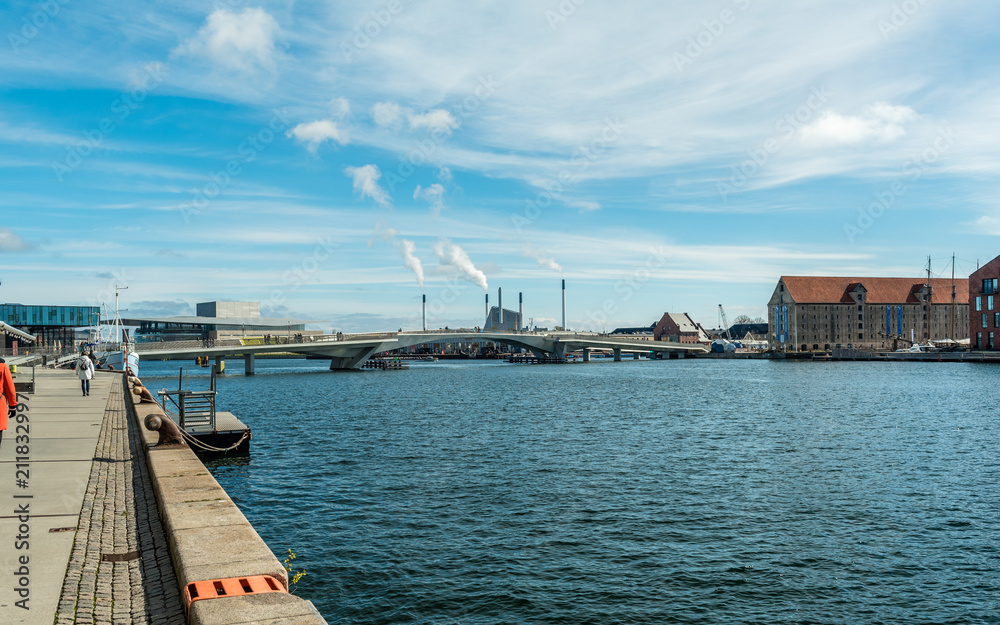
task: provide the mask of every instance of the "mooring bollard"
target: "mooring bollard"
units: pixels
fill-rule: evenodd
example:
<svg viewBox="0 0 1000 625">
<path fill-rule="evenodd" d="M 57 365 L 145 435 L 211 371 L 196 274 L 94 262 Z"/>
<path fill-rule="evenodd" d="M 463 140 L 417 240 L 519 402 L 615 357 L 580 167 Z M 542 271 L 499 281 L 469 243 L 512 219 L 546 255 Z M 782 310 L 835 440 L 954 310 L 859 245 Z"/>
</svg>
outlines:
<svg viewBox="0 0 1000 625">
<path fill-rule="evenodd" d="M 158 432 L 159 437 L 155 447 L 172 446 L 187 446 L 184 440 L 180 429 L 173 421 L 162 414 L 152 413 L 145 418 L 144 423 L 145 427 L 149 430 Z"/>
</svg>

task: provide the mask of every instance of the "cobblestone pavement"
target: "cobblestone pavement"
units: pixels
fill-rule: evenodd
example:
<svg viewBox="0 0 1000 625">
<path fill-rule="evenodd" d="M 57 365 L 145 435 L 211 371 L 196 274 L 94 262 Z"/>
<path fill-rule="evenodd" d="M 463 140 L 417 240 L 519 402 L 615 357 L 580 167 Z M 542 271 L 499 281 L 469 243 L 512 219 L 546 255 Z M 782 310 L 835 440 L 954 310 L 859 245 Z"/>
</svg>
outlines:
<svg viewBox="0 0 1000 625">
<path fill-rule="evenodd" d="M 80 517 L 77 533 L 64 581 L 55 624 L 173 624 L 186 622 L 166 538 L 159 518 L 155 497 L 149 478 L 140 434 L 126 407 L 122 381 L 117 379 L 110 394 Z M 114 556 L 123 558 L 116 562 Z"/>
</svg>

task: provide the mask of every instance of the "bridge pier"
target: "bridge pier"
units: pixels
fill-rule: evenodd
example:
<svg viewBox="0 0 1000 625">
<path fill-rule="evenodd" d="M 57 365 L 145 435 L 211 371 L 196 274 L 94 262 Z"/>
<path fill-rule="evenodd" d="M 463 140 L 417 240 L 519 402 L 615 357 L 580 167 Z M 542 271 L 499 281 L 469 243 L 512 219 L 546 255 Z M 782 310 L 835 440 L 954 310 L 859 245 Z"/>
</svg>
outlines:
<svg viewBox="0 0 1000 625">
<path fill-rule="evenodd" d="M 218 355 L 215 359 L 215 371 L 219 374 L 224 373 L 225 367 L 224 357 Z"/>
<path fill-rule="evenodd" d="M 551 356 L 559 360 L 566 360 L 567 344 L 560 342 L 554 343 L 554 350 Z"/>
<path fill-rule="evenodd" d="M 621 362 L 622 360 L 622 352 L 621 348 L 614 348 L 613 351 L 613 356 L 614 362 Z"/>
<path fill-rule="evenodd" d="M 588 348 L 584 348 L 583 351 L 583 362 L 590 362 L 591 360 L 591 350 Z"/>
<path fill-rule="evenodd" d="M 331 363 L 330 370 L 354 370 L 359 369 L 362 364 L 378 351 L 380 346 L 376 345 L 371 347 L 362 348 L 357 354 L 353 356 L 341 357 L 337 356 L 331 357 Z"/>
<path fill-rule="evenodd" d="M 245 365 L 245 376 L 251 376 L 255 375 L 255 355 L 251 353 L 244 355 Z"/>
</svg>

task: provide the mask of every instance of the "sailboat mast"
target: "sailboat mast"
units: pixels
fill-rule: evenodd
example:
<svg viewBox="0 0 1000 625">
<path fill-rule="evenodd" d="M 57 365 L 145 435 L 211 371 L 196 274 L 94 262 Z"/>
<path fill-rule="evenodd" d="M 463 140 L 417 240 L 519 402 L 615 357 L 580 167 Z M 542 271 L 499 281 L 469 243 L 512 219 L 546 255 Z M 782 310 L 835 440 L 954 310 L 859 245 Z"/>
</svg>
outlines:
<svg viewBox="0 0 1000 625">
<path fill-rule="evenodd" d="M 957 340 L 955 333 L 956 327 L 957 307 L 957 293 L 955 281 L 955 255 L 953 251 L 952 274 L 952 300 L 951 323 L 951 334 L 950 338 L 953 340 Z"/>
</svg>

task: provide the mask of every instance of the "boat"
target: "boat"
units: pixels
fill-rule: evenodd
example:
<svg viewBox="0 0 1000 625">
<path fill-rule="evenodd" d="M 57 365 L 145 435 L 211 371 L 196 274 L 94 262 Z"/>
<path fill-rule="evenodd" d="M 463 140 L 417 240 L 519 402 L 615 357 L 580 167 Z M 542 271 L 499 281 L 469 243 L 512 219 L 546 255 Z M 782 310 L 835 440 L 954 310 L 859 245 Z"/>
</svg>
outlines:
<svg viewBox="0 0 1000 625">
<path fill-rule="evenodd" d="M 130 368 L 136 376 L 139 372 L 139 359 L 135 349 L 134 342 L 130 336 L 128 329 L 123 326 L 119 308 L 119 292 L 128 288 L 119 286 L 116 282 L 115 287 L 115 316 L 108 324 L 108 334 L 100 333 L 97 347 L 94 351 L 101 369 L 120 371 Z"/>
</svg>

